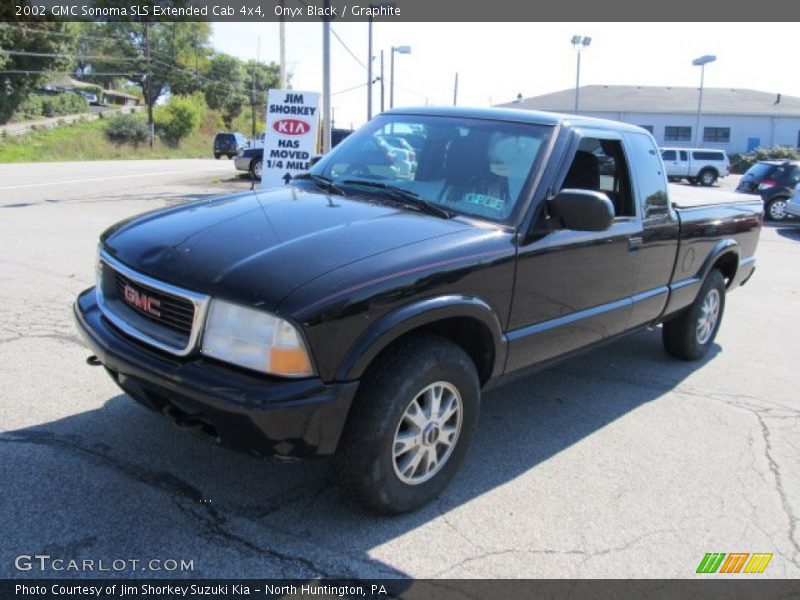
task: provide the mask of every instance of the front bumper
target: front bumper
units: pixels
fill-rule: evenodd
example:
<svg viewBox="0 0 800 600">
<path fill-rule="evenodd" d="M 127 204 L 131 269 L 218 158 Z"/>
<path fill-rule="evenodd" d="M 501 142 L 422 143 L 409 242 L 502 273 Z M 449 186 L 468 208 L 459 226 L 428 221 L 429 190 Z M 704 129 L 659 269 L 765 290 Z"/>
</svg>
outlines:
<svg viewBox="0 0 800 600">
<path fill-rule="evenodd" d="M 243 171 L 250 171 L 250 164 L 253 158 L 251 157 L 238 156 L 234 158 L 234 163 L 235 169 Z"/>
<path fill-rule="evenodd" d="M 327 384 L 318 379 L 289 380 L 254 374 L 199 357 L 179 358 L 151 348 L 124 335 L 104 317 L 97 303 L 94 287 L 79 294 L 74 306 L 77 325 L 88 346 L 122 390 L 148 408 L 166 415 L 183 427 L 208 436 L 227 447 L 261 456 L 271 455 L 301 457 L 328 455 L 335 452 L 358 382 Z"/>
</svg>

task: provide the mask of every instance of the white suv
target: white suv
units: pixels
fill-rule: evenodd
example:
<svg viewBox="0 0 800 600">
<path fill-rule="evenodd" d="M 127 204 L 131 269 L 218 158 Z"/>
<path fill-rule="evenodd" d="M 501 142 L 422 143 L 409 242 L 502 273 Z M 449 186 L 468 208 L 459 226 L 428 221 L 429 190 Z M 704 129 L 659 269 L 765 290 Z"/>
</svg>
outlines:
<svg viewBox="0 0 800 600">
<path fill-rule="evenodd" d="M 700 183 L 705 186 L 711 186 L 721 177 L 729 176 L 730 163 L 728 157 L 724 150 L 694 148 L 661 148 L 661 154 L 665 167 L 667 176 L 670 181 L 677 181 L 681 179 L 686 179 L 692 184 Z"/>
</svg>

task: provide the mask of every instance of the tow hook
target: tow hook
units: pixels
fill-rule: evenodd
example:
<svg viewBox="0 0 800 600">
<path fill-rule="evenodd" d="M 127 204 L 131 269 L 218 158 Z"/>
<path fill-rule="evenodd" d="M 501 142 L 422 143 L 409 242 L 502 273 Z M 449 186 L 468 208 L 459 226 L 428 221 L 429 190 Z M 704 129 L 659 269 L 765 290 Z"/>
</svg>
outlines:
<svg viewBox="0 0 800 600">
<path fill-rule="evenodd" d="M 101 366 L 102 364 L 101 362 L 96 355 L 92 355 L 86 358 L 86 363 L 91 366 Z"/>
</svg>

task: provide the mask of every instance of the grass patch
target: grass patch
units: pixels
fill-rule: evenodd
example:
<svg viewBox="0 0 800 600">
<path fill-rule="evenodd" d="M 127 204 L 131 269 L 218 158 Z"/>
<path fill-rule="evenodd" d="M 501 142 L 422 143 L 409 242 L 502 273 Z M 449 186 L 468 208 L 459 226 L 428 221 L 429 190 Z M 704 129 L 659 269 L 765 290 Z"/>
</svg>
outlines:
<svg viewBox="0 0 800 600">
<path fill-rule="evenodd" d="M 53 129 L 38 129 L 22 136 L 11 136 L 0 139 L 0 162 L 38 162 L 133 159 L 188 158 L 207 158 L 212 156 L 212 145 L 215 131 L 213 126 L 205 125 L 182 141 L 180 147 L 176 148 L 169 147 L 156 138 L 152 151 L 146 144 L 137 148 L 126 146 L 117 147 L 106 139 L 103 132 L 106 124 L 104 119 L 76 124 L 60 126 Z"/>
</svg>

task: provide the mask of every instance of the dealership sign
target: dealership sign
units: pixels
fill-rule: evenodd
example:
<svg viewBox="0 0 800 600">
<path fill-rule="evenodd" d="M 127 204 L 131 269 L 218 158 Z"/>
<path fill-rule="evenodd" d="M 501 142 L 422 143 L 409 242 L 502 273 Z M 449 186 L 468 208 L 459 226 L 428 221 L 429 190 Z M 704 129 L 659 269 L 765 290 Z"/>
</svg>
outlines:
<svg viewBox="0 0 800 600">
<path fill-rule="evenodd" d="M 274 187 L 287 185 L 296 174 L 309 170 L 311 157 L 316 153 L 319 115 L 318 111 L 320 94 L 313 92 L 304 92 L 292 90 L 269 89 L 266 116 L 266 131 L 264 143 L 262 173 L 262 187 Z"/>
</svg>

